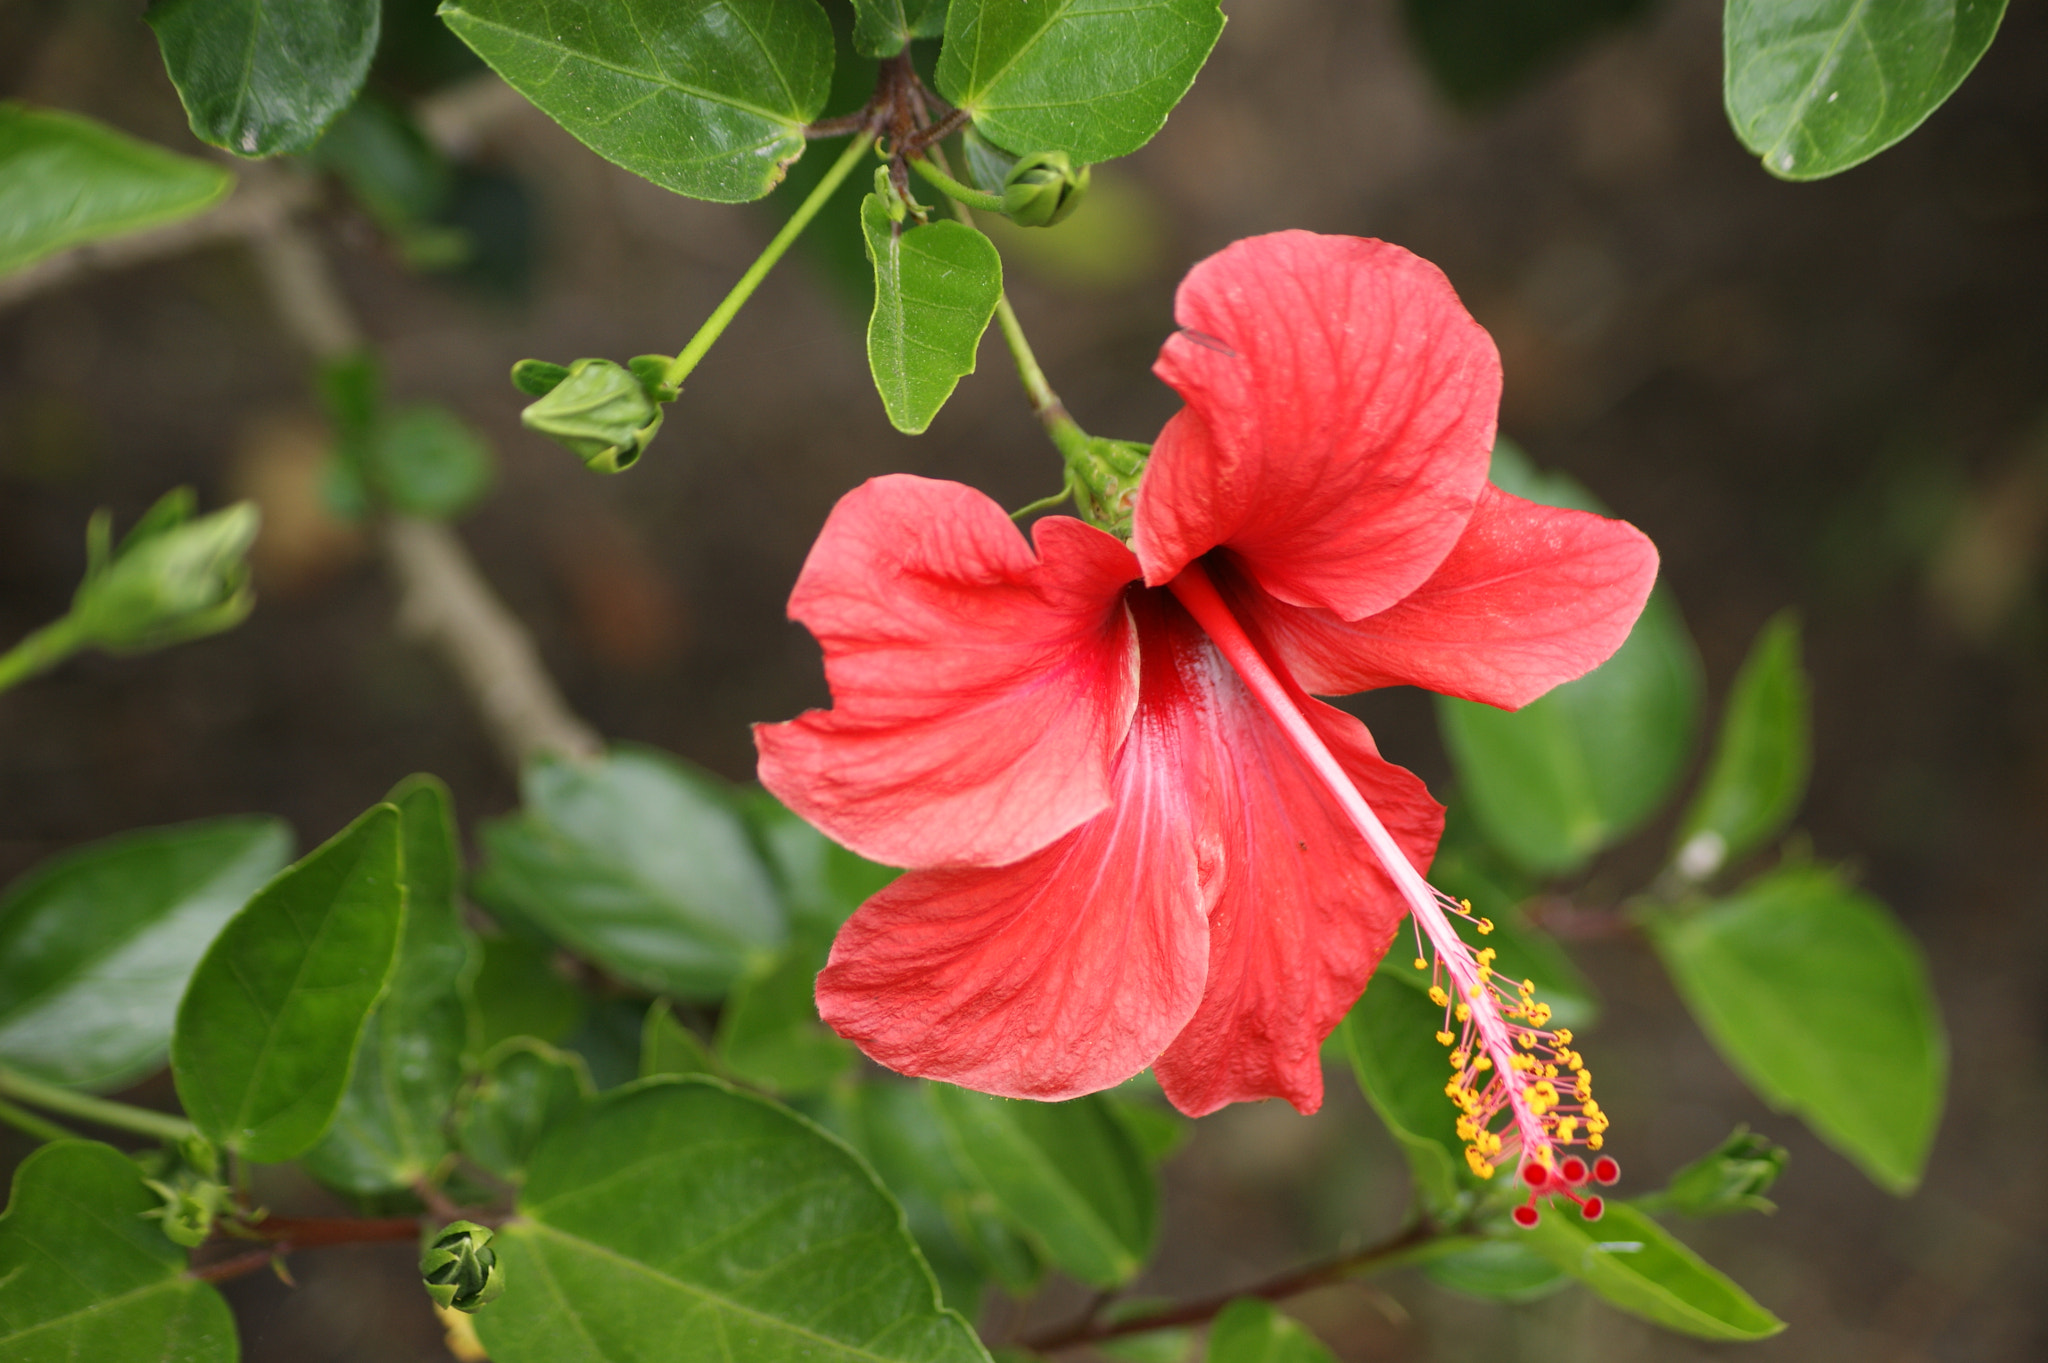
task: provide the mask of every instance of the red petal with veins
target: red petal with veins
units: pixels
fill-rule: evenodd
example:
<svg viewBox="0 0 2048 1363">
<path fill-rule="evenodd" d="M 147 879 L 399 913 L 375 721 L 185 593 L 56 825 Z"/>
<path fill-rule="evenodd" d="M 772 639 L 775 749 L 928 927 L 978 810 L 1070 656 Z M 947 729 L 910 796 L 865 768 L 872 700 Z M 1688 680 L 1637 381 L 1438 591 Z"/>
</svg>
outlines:
<svg viewBox="0 0 2048 1363">
<path fill-rule="evenodd" d="M 1647 536 L 1623 521 L 1531 503 L 1488 485 L 1456 546 L 1432 576 L 1412 594 L 1384 612 L 1348 623 L 1325 611 L 1288 606 L 1252 588 L 1229 593 L 1233 608 L 1260 621 L 1278 662 L 1308 691 L 1338 695 L 1402 683 L 1513 710 L 1599 665 L 1626 639 L 1656 579 L 1658 556 Z"/>
<path fill-rule="evenodd" d="M 1169 653 L 1146 656 L 1145 697 L 1116 764 L 1112 807 L 1051 846 L 1012 866 L 908 872 L 861 907 L 841 930 L 816 989 L 825 1022 L 889 1068 L 1009 1097 L 1060 1100 L 1112 1086 L 1145 1068 L 1186 1024 L 1202 997 L 1208 950 L 1207 897 L 1201 885 L 1217 880 L 1214 845 L 1201 837 L 1190 803 L 1198 797 L 1187 764 L 1200 741 Z M 1136 611 L 1154 617 L 1158 603 L 1139 600 Z"/>
<path fill-rule="evenodd" d="M 1104 810 L 1111 801 L 1111 765 L 1137 702 L 1137 644 L 1122 598 L 1137 562 L 1115 538 L 1069 518 L 1045 518 L 1035 528 L 1038 555 L 993 500 L 962 485 L 899 475 L 872 480 L 840 500 L 810 553 L 791 598 L 790 611 L 821 644 L 835 708 L 755 729 L 760 779 L 777 797 L 836 840 L 874 860 L 904 866 L 1001 865 L 1039 851 Z"/>
<path fill-rule="evenodd" d="M 1193 1117 L 1235 1102 L 1281 1096 L 1305 1113 L 1321 1103 L 1320 1045 L 1359 996 L 1407 910 L 1389 878 L 1332 798 L 1194 623 L 1174 604 L 1163 629 L 1140 628 L 1143 649 L 1176 655 L 1189 713 L 1199 720 L 1202 815 L 1223 853 L 1210 917 L 1208 978 L 1200 1009 L 1154 1066 L 1167 1097 Z M 1381 759 L 1362 723 L 1297 693 L 1296 700 L 1419 871 L 1426 868 L 1442 828 L 1442 812 L 1416 776 Z"/>
<path fill-rule="evenodd" d="M 1262 589 L 1287 604 L 1324 608 L 1349 621 L 1385 610 L 1427 580 L 1455 545 L 1486 479 L 1500 389 L 1500 362 L 1491 340 L 1466 312 L 1440 270 L 1398 247 L 1372 240 L 1287 232 L 1241 241 L 1199 264 L 1179 287 L 1175 314 L 1183 329 L 1165 344 L 1154 371 L 1181 393 L 1188 407 L 1169 422 L 1155 446 L 1138 494 L 1132 543 L 1150 585 L 1167 583 L 1188 562 L 1217 546 L 1228 547 Z"/>
</svg>

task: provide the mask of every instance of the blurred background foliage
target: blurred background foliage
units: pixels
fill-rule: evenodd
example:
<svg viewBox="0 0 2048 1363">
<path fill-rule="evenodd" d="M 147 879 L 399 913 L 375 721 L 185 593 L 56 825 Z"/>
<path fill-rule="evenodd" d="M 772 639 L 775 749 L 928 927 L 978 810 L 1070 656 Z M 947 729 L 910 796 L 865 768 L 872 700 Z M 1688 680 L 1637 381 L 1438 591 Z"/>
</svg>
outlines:
<svg viewBox="0 0 2048 1363">
<path fill-rule="evenodd" d="M 1808 186 L 1770 180 L 1730 134 L 1721 101 L 1720 9 L 1707 0 L 1587 0 L 1508 27 L 1483 0 L 1261 0 L 1239 6 L 1203 76 L 1151 146 L 1098 172 L 1086 204 L 1055 233 L 995 229 L 1013 298 L 1055 386 L 1091 431 L 1148 439 L 1176 402 L 1147 372 L 1186 266 L 1237 237 L 1290 226 L 1386 237 L 1438 262 L 1503 350 L 1504 432 L 1651 534 L 1698 652 L 1710 708 L 1681 764 L 1698 763 L 1752 640 L 1783 606 L 1797 608 L 1815 703 L 1812 789 L 1799 823 L 1820 858 L 1847 859 L 1929 950 L 1954 1049 L 1949 1110 L 1925 1184 L 1896 1203 L 1789 1117 L 1771 1113 L 1715 1058 L 1641 943 L 1606 937 L 1574 944 L 1592 995 L 1629 1024 L 1598 1033 L 1602 1092 L 1631 1170 L 1675 1170 L 1746 1122 L 1792 1150 L 1774 1221 L 1687 1223 L 1686 1238 L 1793 1325 L 1756 1359 L 2030 1359 L 2048 1348 L 2038 1293 L 2048 1228 L 2042 835 L 2048 782 L 2048 578 L 2048 19 L 2021 6 L 1977 71 L 1916 136 L 1845 177 Z M 808 156 L 766 206 L 732 209 L 680 199 L 599 160 L 517 100 L 471 122 L 451 163 L 423 156 L 401 111 L 481 69 L 421 0 L 388 0 L 372 92 L 313 153 L 332 177 L 315 221 L 383 361 L 318 404 L 241 248 L 226 244 L 42 294 L 0 312 L 0 637 L 11 641 L 64 611 L 84 565 L 78 529 L 99 505 L 128 526 L 172 484 L 261 504 L 256 613 L 234 634 L 142 658 L 85 657 L 0 704 L 0 881 L 82 840 L 204 815 L 280 814 L 312 845 L 416 769 L 448 780 L 473 863 L 536 870 L 534 819 L 447 674 L 392 629 L 393 603 L 327 463 L 335 448 L 360 482 L 452 408 L 497 451 L 497 485 L 484 495 L 478 454 L 454 454 L 425 499 L 481 496 L 462 531 L 581 711 L 609 736 L 666 749 L 739 781 L 753 768 L 746 726 L 826 701 L 814 647 L 781 606 L 825 510 L 860 478 L 899 469 L 967 481 L 1016 506 L 1055 490 L 1055 464 L 994 342 L 925 437 L 897 436 L 874 398 L 861 347 L 871 282 L 852 227 L 858 177 L 691 379 L 654 456 L 623 479 L 596 480 L 520 425 L 504 372 L 520 356 L 672 351 L 830 161 Z M 1313 1119 L 1269 1103 L 1205 1119 L 1167 1166 L 1157 1262 L 1140 1289 L 1176 1296 L 1225 1289 L 1394 1225 L 1409 1189 L 1399 1152 L 1349 1084 Z M 1411 1276 L 1388 1296 L 1334 1288 L 1292 1305 L 1342 1358 L 1687 1359 L 1709 1352 L 1569 1293 L 1494 1312 Z M 14 0 L 0 8 L 0 95 L 86 113 L 150 141 L 195 150 L 150 31 L 116 0 Z M 250 1359 L 445 1358 L 406 1258 L 355 1247 L 295 1260 L 296 1292 L 263 1275 L 229 1284 Z M 589 1068 L 525 1046 L 489 1058 L 507 1093 L 618 1082 L 642 1037 L 639 1009 L 586 1008 L 512 937 L 481 968 L 522 1029 L 583 1051 Z M 1557 927 L 1650 879 L 1682 832 L 1677 805 L 1595 860 L 1574 903 L 1537 904 Z M 1425 698 L 1392 692 L 1355 702 L 1387 753 L 1448 794 L 1457 776 Z M 735 1006 L 716 1041 L 731 1067 L 834 1066 L 843 1055 L 747 1028 Z M 844 62 L 829 109 L 852 107 L 872 73 Z M 477 887 L 508 918 L 521 904 L 516 874 Z M 774 999 L 772 970 L 741 988 Z"/>
</svg>

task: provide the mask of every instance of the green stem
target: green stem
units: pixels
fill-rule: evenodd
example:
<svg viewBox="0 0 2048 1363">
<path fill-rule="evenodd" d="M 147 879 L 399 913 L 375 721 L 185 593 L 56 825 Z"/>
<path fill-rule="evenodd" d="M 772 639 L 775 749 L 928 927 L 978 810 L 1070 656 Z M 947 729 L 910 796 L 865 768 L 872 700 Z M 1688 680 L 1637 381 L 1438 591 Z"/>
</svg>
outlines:
<svg viewBox="0 0 2048 1363">
<path fill-rule="evenodd" d="M 952 199 L 973 209 L 999 214 L 1005 212 L 1005 202 L 1002 196 L 977 190 L 955 179 L 925 157 L 920 156 L 910 160 L 909 165 L 922 177 Z"/>
<path fill-rule="evenodd" d="M 41 1141 L 51 1141 L 76 1138 L 77 1133 L 6 1101 L 0 1101 L 0 1120 Z"/>
<path fill-rule="evenodd" d="M 0 1093 L 40 1108 L 94 1124 L 175 1141 L 188 1139 L 198 1134 L 197 1128 L 184 1118 L 119 1102 L 99 1098 L 35 1080 L 8 1069 L 0 1068 Z"/>
<path fill-rule="evenodd" d="M 997 301 L 997 318 L 1034 411 L 1063 455 L 1072 458 L 1085 454 L 1087 435 L 1069 415 L 1038 364 L 1013 308 L 1005 293 Z"/>
<path fill-rule="evenodd" d="M 85 640 L 69 615 L 28 635 L 0 658 L 0 691 L 4 691 L 24 680 L 61 662 L 84 645 Z"/>
<path fill-rule="evenodd" d="M 856 137 L 690 341 L 663 373 L 663 383 L 671 390 L 679 388 L 776 263 L 854 169 L 873 142 L 873 133 L 864 133 Z"/>
</svg>

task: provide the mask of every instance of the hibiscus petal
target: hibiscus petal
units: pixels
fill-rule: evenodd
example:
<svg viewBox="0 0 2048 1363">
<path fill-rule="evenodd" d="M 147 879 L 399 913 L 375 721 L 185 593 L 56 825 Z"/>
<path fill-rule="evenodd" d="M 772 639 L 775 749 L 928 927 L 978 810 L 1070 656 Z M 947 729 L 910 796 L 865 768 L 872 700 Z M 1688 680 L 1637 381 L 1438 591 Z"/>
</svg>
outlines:
<svg viewBox="0 0 2048 1363">
<path fill-rule="evenodd" d="M 1153 1067 L 1166 1094 L 1183 1112 L 1198 1117 L 1232 1102 L 1282 1097 L 1306 1114 L 1321 1106 L 1320 1045 L 1357 999 L 1407 911 L 1391 880 L 1342 811 L 1222 658 L 1198 634 L 1180 646 L 1190 712 L 1201 719 L 1209 773 L 1205 811 L 1223 845 L 1222 881 L 1209 917 L 1209 974 L 1200 1009 Z M 1416 776 L 1381 759 L 1361 722 L 1299 694 L 1296 701 L 1418 870 L 1426 868 L 1442 829 L 1442 811 Z M 1143 647 L 1154 651 L 1160 642 L 1146 631 Z"/>
<path fill-rule="evenodd" d="M 1234 609 L 1259 620 L 1279 662 L 1310 692 L 1339 695 L 1402 683 L 1513 710 L 1601 664 L 1626 639 L 1656 580 L 1658 556 L 1647 536 L 1623 521 L 1531 503 L 1487 485 L 1462 537 L 1435 573 L 1416 591 L 1385 611 L 1348 624 L 1329 612 L 1285 605 L 1252 588 L 1230 593 Z"/>
<path fill-rule="evenodd" d="M 1217 881 L 1215 846 L 1200 837 L 1191 813 L 1186 716 L 1178 707 L 1155 705 L 1149 672 L 1147 700 L 1117 761 L 1113 806 L 1053 845 L 1009 867 L 914 870 L 869 900 L 842 928 L 816 990 L 821 1017 L 878 1062 L 896 1070 L 1006 1096 L 1053 1101 L 1107 1088 L 1142 1070 L 1186 1024 L 1202 998 L 1208 939 L 1206 881 Z"/>
<path fill-rule="evenodd" d="M 898 475 L 872 480 L 840 500 L 814 546 L 791 596 L 790 615 L 808 626 L 823 648 L 834 708 L 755 728 L 760 781 L 788 805 L 844 845 L 883 863 L 906 866 L 999 865 L 1040 850 L 1108 807 L 1112 760 L 1137 705 L 1136 640 L 1121 596 L 1137 572 L 1135 560 L 1115 538 L 1069 518 L 1045 518 L 1036 525 L 1037 555 L 999 506 L 962 485 Z"/>
<path fill-rule="evenodd" d="M 1486 477 L 1501 384 L 1497 351 L 1436 267 L 1397 247 L 1374 240 L 1287 232 L 1240 241 L 1195 267 L 1177 292 L 1176 316 L 1184 329 L 1168 340 L 1154 369 L 1189 405 L 1163 429 L 1139 489 L 1132 542 L 1150 584 L 1167 583 L 1188 562 L 1219 545 L 1232 549 L 1264 591 L 1289 604 L 1325 608 L 1350 621 L 1383 610 L 1428 579 L 1457 541 Z"/>
</svg>

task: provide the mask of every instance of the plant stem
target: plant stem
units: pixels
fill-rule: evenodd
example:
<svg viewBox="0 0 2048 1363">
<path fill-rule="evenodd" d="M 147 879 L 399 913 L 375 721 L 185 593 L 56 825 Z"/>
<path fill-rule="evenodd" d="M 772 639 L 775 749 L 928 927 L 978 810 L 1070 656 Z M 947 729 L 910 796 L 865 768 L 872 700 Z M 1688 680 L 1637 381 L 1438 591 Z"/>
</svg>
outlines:
<svg viewBox="0 0 2048 1363">
<path fill-rule="evenodd" d="M 909 161 L 910 166 L 923 178 L 954 200 L 970 208 L 997 214 L 1003 213 L 1005 205 L 1002 196 L 977 190 L 955 179 L 937 166 L 927 157 L 920 156 Z"/>
<path fill-rule="evenodd" d="M 874 141 L 872 131 L 856 137 L 697 332 L 663 373 L 663 383 L 670 389 L 678 388 L 715 342 L 776 263 L 851 172 Z"/>
<path fill-rule="evenodd" d="M 76 1138 L 77 1133 L 11 1103 L 0 1101 L 0 1122 L 4 1122 L 41 1141 L 50 1141 Z"/>
<path fill-rule="evenodd" d="M 43 1109 L 94 1124 L 174 1141 L 189 1139 L 198 1134 L 197 1128 L 182 1117 L 96 1097 L 35 1080 L 8 1069 L 0 1068 L 0 1093 Z"/>
<path fill-rule="evenodd" d="M 1140 1316 L 1112 1322 L 1099 1322 L 1100 1302 L 1076 1322 L 1016 1341 L 1019 1347 L 1036 1353 L 1051 1353 L 1120 1337 L 1172 1327 L 1207 1323 L 1232 1302 L 1247 1297 L 1276 1301 L 1356 1277 L 1447 1253 L 1478 1243 L 1475 1237 L 1448 1234 L 1424 1218 L 1387 1241 L 1324 1261 L 1237 1291 L 1191 1301 Z"/>
<path fill-rule="evenodd" d="M 1024 334 L 1016 314 L 1005 293 L 999 297 L 996 310 L 998 321 L 1035 414 L 1062 455 L 1071 458 L 1085 454 L 1087 437 L 1050 387 Z"/>
<path fill-rule="evenodd" d="M 63 661 L 86 643 L 70 616 L 68 615 L 33 632 L 0 657 L 0 691 L 5 691 L 18 683 Z"/>
</svg>

